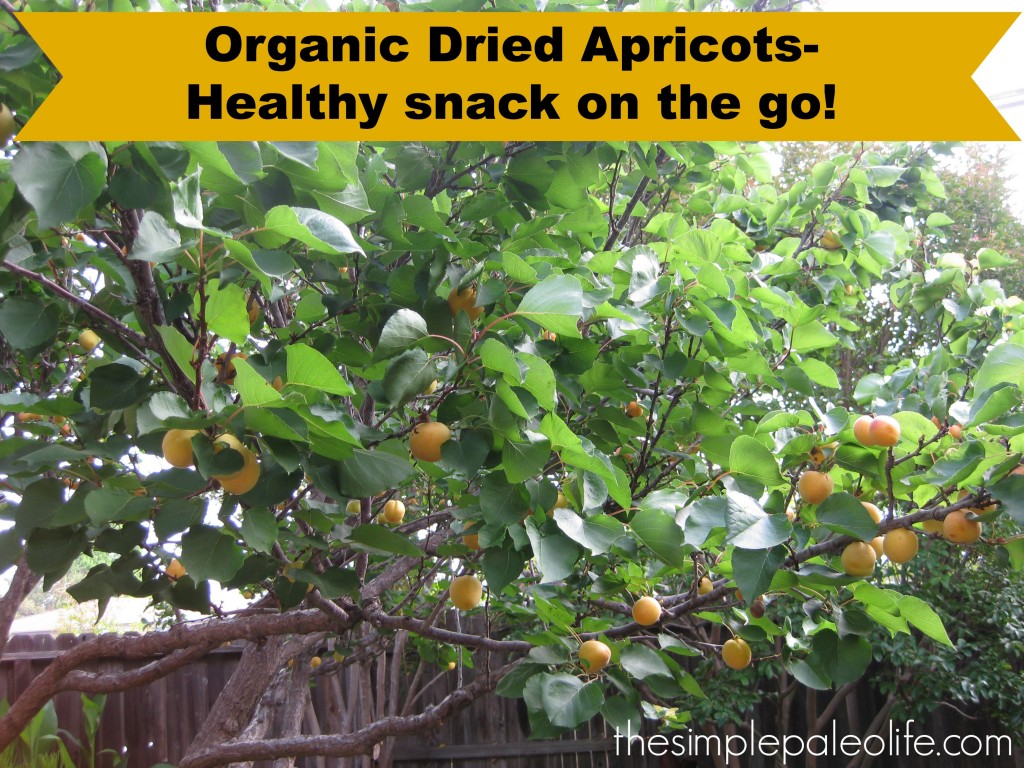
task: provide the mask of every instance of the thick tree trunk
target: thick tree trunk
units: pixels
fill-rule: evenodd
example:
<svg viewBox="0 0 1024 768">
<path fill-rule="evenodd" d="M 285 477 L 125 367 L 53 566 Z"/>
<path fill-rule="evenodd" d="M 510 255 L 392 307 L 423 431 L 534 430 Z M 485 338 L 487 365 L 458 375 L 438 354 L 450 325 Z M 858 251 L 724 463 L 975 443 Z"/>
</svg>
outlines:
<svg viewBox="0 0 1024 768">
<path fill-rule="evenodd" d="M 189 747 L 182 761 L 182 766 L 187 766 L 188 760 L 208 747 L 236 739 L 243 733 L 266 733 L 269 724 L 259 722 L 253 715 L 285 660 L 288 643 L 284 637 L 271 637 L 260 643 L 251 643 L 242 654 L 239 665 L 213 706 L 209 715 L 200 731 Z"/>
<path fill-rule="evenodd" d="M 1 659 L 9 637 L 10 630 L 18 610 L 25 599 L 41 578 L 32 572 L 27 565 L 24 554 L 18 560 L 9 589 L 0 600 L 0 657 Z"/>
</svg>

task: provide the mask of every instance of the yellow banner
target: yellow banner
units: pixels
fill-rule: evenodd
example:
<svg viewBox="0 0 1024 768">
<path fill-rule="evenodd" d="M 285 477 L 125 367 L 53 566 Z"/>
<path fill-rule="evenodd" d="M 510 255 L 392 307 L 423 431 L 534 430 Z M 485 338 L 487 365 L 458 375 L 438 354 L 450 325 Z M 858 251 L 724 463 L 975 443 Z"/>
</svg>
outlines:
<svg viewBox="0 0 1024 768">
<path fill-rule="evenodd" d="M 1014 13 L 629 13 L 22 13 L 18 17 L 64 77 L 20 133 L 22 140 L 647 140 L 1018 140 L 970 76 L 1018 16 Z"/>
</svg>

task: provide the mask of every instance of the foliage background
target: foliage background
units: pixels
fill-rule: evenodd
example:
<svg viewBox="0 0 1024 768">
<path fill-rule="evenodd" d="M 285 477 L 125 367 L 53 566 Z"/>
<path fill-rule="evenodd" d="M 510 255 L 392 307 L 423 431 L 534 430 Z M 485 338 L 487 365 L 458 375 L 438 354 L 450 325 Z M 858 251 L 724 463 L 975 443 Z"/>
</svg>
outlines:
<svg viewBox="0 0 1024 768">
<path fill-rule="evenodd" d="M 770 146 L 724 142 L 340 144 L 113 142 L 17 145 L 0 158 L 0 407 L 0 472 L 9 527 L 0 537 L 0 562 L 14 571 L 0 611 L 2 632 L 36 583 L 51 589 L 87 554 L 102 556 L 68 591 L 82 602 L 140 595 L 163 607 L 166 628 L 136 640 L 104 638 L 32 686 L 0 722 L 0 743 L 9 743 L 61 685 L 114 689 L 126 679 L 91 680 L 76 667 L 112 647 L 157 657 L 152 674 L 164 674 L 228 639 L 253 640 L 251 652 L 181 766 L 217 765 L 254 755 L 355 754 L 438 722 L 489 691 L 525 699 L 534 736 L 553 735 L 600 715 L 616 727 L 682 728 L 694 720 L 723 733 L 775 695 L 785 728 L 785 690 L 834 690 L 839 698 L 869 669 L 893 716 L 924 712 L 944 701 L 1016 728 L 1020 707 L 1019 565 L 1024 479 L 1009 474 L 1021 461 L 1024 343 L 1020 306 L 1020 223 L 1006 213 L 1000 166 L 969 148 L 959 169 L 938 162 L 950 148 L 924 145 Z M 437 707 L 314 739 L 299 730 L 241 738 L 270 690 L 361 664 L 378 674 L 392 664 L 414 679 L 451 661 L 466 670 L 465 685 Z M 976 509 L 986 523 L 984 541 L 964 549 L 921 531 L 923 553 L 907 567 L 882 563 L 868 581 L 843 575 L 835 555 L 850 541 L 938 519 L 958 509 Z M 23 120 L 51 88 L 56 75 L 8 17 L 0 29 L 6 100 Z M 479 574 L 487 585 L 485 634 L 444 627 L 449 580 L 462 571 Z M 216 479 L 243 466 L 237 451 L 214 452 L 209 438 L 228 430 L 259 457 L 260 480 L 242 496 L 224 493 Z M 862 447 L 852 436 L 852 420 L 864 412 L 896 415 L 903 439 L 890 451 Z M 411 460 L 406 441 L 417 423 L 429 418 L 454 428 L 438 463 Z M 168 429 L 196 429 L 194 470 L 153 464 Z M 837 491 L 820 506 L 800 502 L 795 480 L 813 465 L 829 471 Z M 607 641 L 614 662 L 601 675 L 587 675 L 574 656 L 580 640 Z M 718 650 L 733 633 L 750 641 L 757 661 L 742 673 L 724 669 Z M 657 594 L 665 614 L 651 629 L 632 622 L 630 604 L 641 594 Z M 405 500 L 408 517 L 393 529 L 375 518 L 391 497 Z M 475 289 L 474 318 L 449 306 L 451 291 Z M 872 500 L 887 512 L 879 528 L 859 502 Z M 82 347 L 83 327 L 100 334 L 98 351 Z M 735 588 L 768 604 L 758 618 Z M 220 606 L 226 592 L 244 596 L 242 611 Z M 176 556 L 189 574 L 173 580 L 166 571 Z M 503 656 L 508 665 L 476 665 L 486 652 Z M 212 614 L 209 622 L 185 622 L 183 610 Z M 705 574 L 716 581 L 709 595 L 696 590 Z M 319 668 L 287 661 L 324 655 Z M 436 2 L 400 10 L 450 9 Z"/>
</svg>

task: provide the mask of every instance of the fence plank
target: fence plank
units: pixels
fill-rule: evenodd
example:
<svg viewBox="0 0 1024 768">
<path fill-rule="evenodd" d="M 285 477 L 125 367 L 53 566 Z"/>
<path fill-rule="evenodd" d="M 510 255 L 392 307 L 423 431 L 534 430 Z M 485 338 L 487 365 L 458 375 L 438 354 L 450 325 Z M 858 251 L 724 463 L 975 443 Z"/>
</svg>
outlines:
<svg viewBox="0 0 1024 768">
<path fill-rule="evenodd" d="M 654 768 L 711 765 L 707 759 L 617 755 L 612 732 L 599 720 L 587 724 L 572 735 L 556 740 L 530 740 L 516 700 L 493 697 L 477 700 L 438 729 L 397 741 L 393 764 L 399 768 Z M 99 731 L 99 749 L 129 749 L 123 768 L 149 768 L 158 762 L 178 763 L 237 666 L 242 646 L 216 649 L 203 659 L 150 685 L 108 696 Z M 374 720 L 375 714 L 361 711 L 362 685 L 375 678 L 350 665 L 335 675 L 316 675 L 311 702 L 318 726 L 325 733 L 338 732 L 346 722 L 351 727 Z M 88 636 L 17 635 L 10 638 L 0 668 L 0 695 L 12 702 L 59 653 L 85 640 Z M 983 721 L 966 722 L 941 709 L 927 722 L 919 723 L 914 732 L 938 737 L 948 733 L 981 736 L 993 732 Z M 79 694 L 67 691 L 54 699 L 60 725 L 81 739 L 82 715 Z M 362 756 L 321 760 L 310 758 L 297 761 L 297 768 L 388 768 Z M 444 672 L 417 702 L 416 711 L 439 701 L 457 686 L 458 671 Z M 947 759 L 878 758 L 875 768 L 955 768 Z M 88 665 L 90 671 L 118 672 L 144 663 L 110 658 Z M 881 703 L 867 684 L 859 691 L 860 717 L 868 719 Z M 1016 768 L 1013 756 L 985 758 L 989 768 Z M 404 684 L 415 670 L 416 663 L 407 663 L 403 671 Z M 765 760 L 751 760 L 744 768 L 769 768 Z M 840 732 L 850 732 L 844 712 L 839 711 Z M 487 661 L 482 657 L 474 659 L 481 670 Z M 472 670 L 464 669 L 465 681 L 472 679 Z M 441 672 L 427 670 L 427 680 Z M 98 768 L 109 768 L 110 762 L 103 761 Z M 263 761 L 256 768 L 270 768 Z M 386 663 L 402 663 L 389 658 Z"/>
</svg>

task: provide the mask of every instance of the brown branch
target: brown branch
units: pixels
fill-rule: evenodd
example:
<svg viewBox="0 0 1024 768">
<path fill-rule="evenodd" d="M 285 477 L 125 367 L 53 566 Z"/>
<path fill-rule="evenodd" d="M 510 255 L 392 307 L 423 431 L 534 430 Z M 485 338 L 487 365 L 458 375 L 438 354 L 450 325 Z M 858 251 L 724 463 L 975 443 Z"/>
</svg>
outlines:
<svg viewBox="0 0 1024 768">
<path fill-rule="evenodd" d="M 407 717 L 388 716 L 351 734 L 339 735 L 304 736 L 214 746 L 203 753 L 180 763 L 180 768 L 213 768 L 237 762 L 255 759 L 269 760 L 286 757 L 322 756 L 343 757 L 369 753 L 375 745 L 387 738 L 400 736 L 438 727 L 443 721 L 495 687 L 500 679 L 517 665 L 517 660 L 489 674 L 482 675 L 472 682 L 446 696 L 441 702 L 426 709 L 420 714 Z"/>
<path fill-rule="evenodd" d="M 170 653 L 177 650 L 241 639 L 256 641 L 266 637 L 287 634 L 305 634 L 332 629 L 335 622 L 316 609 L 282 614 L 260 615 L 227 620 L 211 620 L 200 623 L 179 624 L 166 631 L 137 636 L 100 635 L 61 654 L 29 684 L 0 722 L 0 752 L 12 743 L 52 696 L 59 691 L 67 676 L 84 664 L 102 658 L 141 659 Z"/>
<path fill-rule="evenodd" d="M 141 350 L 151 348 L 150 340 L 99 308 L 42 275 L 9 262 L 5 260 L 0 266 L 15 274 L 35 282 L 48 291 L 67 301 L 117 334 L 123 341 L 137 348 L 141 355 Z"/>
<path fill-rule="evenodd" d="M 24 552 L 19 559 L 8 590 L 0 600 L 0 657 L 1 659 L 9 637 L 10 629 L 19 608 L 41 577 L 33 572 L 28 568 Z"/>
<path fill-rule="evenodd" d="M 139 668 L 116 673 L 97 673 L 78 670 L 68 674 L 57 688 L 57 691 L 78 691 L 95 694 L 123 691 L 133 687 L 144 685 L 161 678 L 172 672 L 201 658 L 220 644 L 207 644 L 179 650 Z"/>
<path fill-rule="evenodd" d="M 501 653 L 524 654 L 529 652 L 533 646 L 530 642 L 511 640 L 507 641 L 497 640 L 487 637 L 453 631 L 431 626 L 418 618 L 402 616 L 391 616 L 379 608 L 370 606 L 365 611 L 366 620 L 375 626 L 397 630 L 406 630 L 423 637 L 465 647 L 478 648 Z"/>
</svg>

